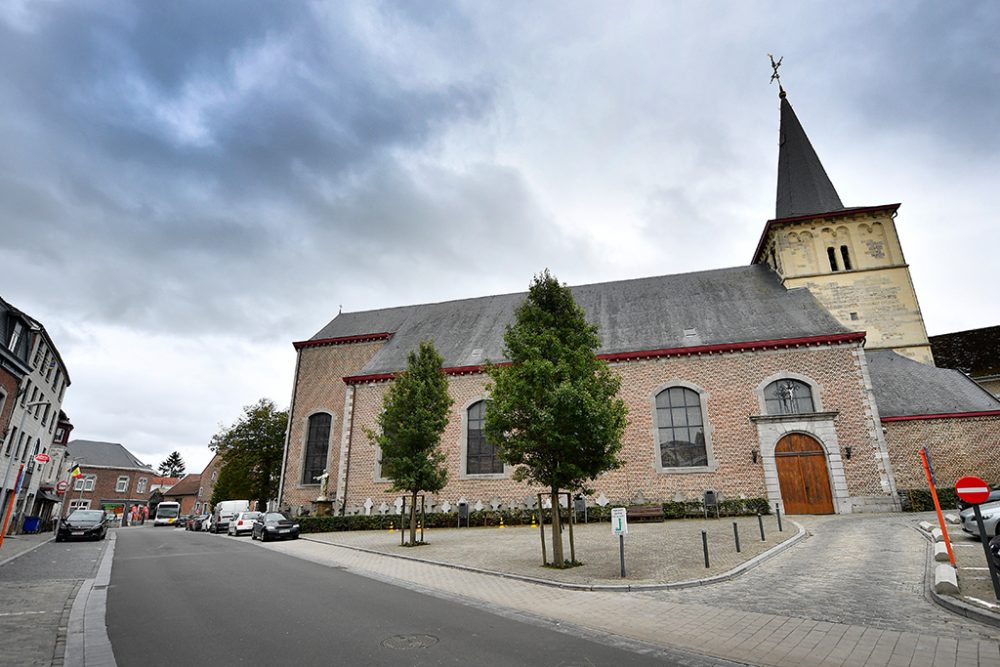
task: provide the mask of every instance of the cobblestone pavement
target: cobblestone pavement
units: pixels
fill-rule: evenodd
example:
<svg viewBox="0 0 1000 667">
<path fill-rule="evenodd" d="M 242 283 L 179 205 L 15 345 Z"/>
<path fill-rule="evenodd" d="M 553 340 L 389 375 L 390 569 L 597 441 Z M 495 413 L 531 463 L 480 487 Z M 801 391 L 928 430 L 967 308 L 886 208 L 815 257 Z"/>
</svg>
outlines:
<svg viewBox="0 0 1000 667">
<path fill-rule="evenodd" d="M 944 635 L 1000 639 L 1000 628 L 980 624 L 947 611 L 927 598 L 925 582 L 928 542 L 913 528 L 921 517 L 912 514 L 813 517 L 802 520 L 812 537 L 778 557 L 759 565 L 750 575 L 693 590 L 647 592 L 661 600 L 724 606 L 740 610 L 792 616 L 818 621 L 858 624 L 866 627 L 911 632 L 933 632 Z"/>
<path fill-rule="evenodd" d="M 757 517 L 724 518 L 716 520 L 678 520 L 661 523 L 630 523 L 625 541 L 627 580 L 620 577 L 619 541 L 611 532 L 610 522 L 574 526 L 577 559 L 584 563 L 580 568 L 540 570 L 541 554 L 539 531 L 528 527 L 497 528 L 493 527 L 437 529 L 425 531 L 426 545 L 414 548 L 400 546 L 400 531 L 360 531 L 311 534 L 306 538 L 347 546 L 367 548 L 389 555 L 397 555 L 577 584 L 619 585 L 623 584 L 642 585 L 684 581 L 716 576 L 732 569 L 797 534 L 797 529 L 785 520 L 783 532 L 778 532 L 776 517 L 763 517 L 766 541 L 761 542 Z M 711 567 L 705 568 L 701 533 L 703 529 L 708 534 Z M 741 540 L 741 553 L 735 552 L 733 522 L 738 524 Z M 550 526 L 546 526 L 547 559 L 552 559 Z M 563 540 L 566 559 L 571 557 L 567 530 Z"/>
<path fill-rule="evenodd" d="M 735 581 L 697 589 L 649 593 L 617 593 L 568 590 L 300 540 L 260 546 L 436 595 L 457 599 L 506 615 L 539 619 L 583 634 L 605 636 L 692 651 L 745 664 L 779 667 L 923 667 L 1000 667 L 999 630 L 952 616 L 922 598 L 922 584 L 928 544 L 910 527 L 920 518 L 913 515 L 884 515 L 805 520 L 814 535 Z M 825 553 L 828 557 L 825 569 L 811 564 Z M 888 607 L 895 604 L 906 611 L 897 614 Z M 502 560 L 505 551 L 501 545 L 494 554 Z"/>
<path fill-rule="evenodd" d="M 0 654 L 0 667 L 44 666 L 62 664 L 62 652 L 65 642 L 70 608 L 82 580 L 92 576 L 105 546 L 104 542 L 55 543 L 50 541 L 0 566 L 0 635 L 3 639 Z"/>
</svg>

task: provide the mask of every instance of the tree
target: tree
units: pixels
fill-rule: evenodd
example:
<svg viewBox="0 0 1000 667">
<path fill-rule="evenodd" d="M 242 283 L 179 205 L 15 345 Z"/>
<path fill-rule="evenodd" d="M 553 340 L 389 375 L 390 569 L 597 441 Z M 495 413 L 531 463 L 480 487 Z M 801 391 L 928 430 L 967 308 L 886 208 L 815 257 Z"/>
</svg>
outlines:
<svg viewBox="0 0 1000 667">
<path fill-rule="evenodd" d="M 231 427 L 224 427 L 213 437 L 209 447 L 222 455 L 222 463 L 210 503 L 214 506 L 219 500 L 242 499 L 256 500 L 260 509 L 266 507 L 268 501 L 277 497 L 288 417 L 288 410 L 278 410 L 272 400 L 262 398 L 257 403 L 243 407 L 243 415 Z"/>
<path fill-rule="evenodd" d="M 620 467 L 624 462 L 618 458 L 628 410 L 618 395 L 621 379 L 595 354 L 601 345 L 597 327 L 587 323 L 584 311 L 574 301 L 571 290 L 546 271 L 534 278 L 525 301 L 517 308 L 515 322 L 507 328 L 504 338 L 504 355 L 511 363 L 487 366 L 492 400 L 486 410 L 485 433 L 505 462 L 515 466 L 514 479 L 543 485 L 550 491 L 553 510 L 552 547 L 554 566 L 564 567 L 558 491 L 587 491 L 585 484 L 605 472 Z"/>
<path fill-rule="evenodd" d="M 169 477 L 177 477 L 184 474 L 186 467 L 179 452 L 174 450 L 159 466 L 158 469 L 161 475 Z"/>
<path fill-rule="evenodd" d="M 406 370 L 398 375 L 390 386 L 384 398 L 384 409 L 377 418 L 378 432 L 367 430 L 368 438 L 382 450 L 381 468 L 383 476 L 393 481 L 390 491 L 405 491 L 411 495 L 410 512 L 410 545 L 416 545 L 416 499 L 420 492 L 435 492 L 441 490 L 447 482 L 447 472 L 443 465 L 445 456 L 438 448 L 441 435 L 448 422 L 449 410 L 453 402 L 448 393 L 448 380 L 441 368 L 443 360 L 431 341 L 423 341 L 416 352 L 411 351 L 408 356 Z"/>
</svg>

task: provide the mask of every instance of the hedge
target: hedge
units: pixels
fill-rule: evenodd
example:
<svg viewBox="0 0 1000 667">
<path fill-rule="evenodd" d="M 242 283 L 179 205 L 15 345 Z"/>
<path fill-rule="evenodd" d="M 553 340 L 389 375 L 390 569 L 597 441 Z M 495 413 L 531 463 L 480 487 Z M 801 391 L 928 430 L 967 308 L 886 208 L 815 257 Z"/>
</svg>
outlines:
<svg viewBox="0 0 1000 667">
<path fill-rule="evenodd" d="M 933 500 L 929 489 L 908 489 L 899 491 L 900 498 L 903 511 L 915 512 L 934 511 Z M 942 509 L 947 510 L 957 509 L 958 501 L 957 493 L 953 487 L 936 488 L 936 490 Z"/>
<path fill-rule="evenodd" d="M 373 515 L 325 516 L 304 516 L 298 518 L 301 533 L 313 533 L 361 530 L 387 530 L 391 523 L 397 530 L 405 519 L 396 514 Z M 505 526 L 531 525 L 532 519 L 539 520 L 537 510 L 522 509 L 470 511 L 469 526 L 498 526 L 502 517 Z M 763 498 L 720 500 L 720 516 L 739 516 L 771 513 L 769 503 Z M 703 516 L 702 501 L 662 502 L 665 518 L 672 519 Z M 456 527 L 458 519 L 455 512 L 445 513 L 427 513 L 422 519 L 425 528 Z M 603 507 L 595 506 L 587 508 L 587 523 L 610 522 L 611 505 Z M 546 509 L 542 518 L 545 523 L 550 523 L 550 513 Z"/>
</svg>

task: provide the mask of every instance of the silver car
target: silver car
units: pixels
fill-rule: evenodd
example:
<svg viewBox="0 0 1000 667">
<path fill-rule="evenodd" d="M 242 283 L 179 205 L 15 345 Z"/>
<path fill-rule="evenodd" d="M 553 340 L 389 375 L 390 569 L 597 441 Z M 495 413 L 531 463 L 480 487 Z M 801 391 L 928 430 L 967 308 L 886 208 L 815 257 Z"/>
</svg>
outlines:
<svg viewBox="0 0 1000 667">
<path fill-rule="evenodd" d="M 1000 535 L 1000 502 L 990 502 L 979 505 L 987 538 L 991 538 Z M 960 516 L 962 523 L 963 531 L 977 538 L 980 536 L 979 529 L 977 524 L 973 506 L 961 511 Z"/>
</svg>

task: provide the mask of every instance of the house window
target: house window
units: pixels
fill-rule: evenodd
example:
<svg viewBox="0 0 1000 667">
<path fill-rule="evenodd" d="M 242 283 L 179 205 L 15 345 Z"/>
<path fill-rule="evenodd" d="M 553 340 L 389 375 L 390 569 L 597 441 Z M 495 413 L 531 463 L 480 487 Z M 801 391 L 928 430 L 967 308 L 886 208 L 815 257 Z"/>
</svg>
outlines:
<svg viewBox="0 0 1000 667">
<path fill-rule="evenodd" d="M 7 441 L 5 452 L 6 457 L 10 455 L 13 443 L 19 438 L 18 428 L 15 426 L 12 430 L 10 436 Z"/>
<path fill-rule="evenodd" d="M 835 272 L 839 271 L 835 249 L 832 247 L 828 247 L 828 256 L 831 270 Z"/>
<path fill-rule="evenodd" d="M 217 476 L 217 471 L 213 471 L 211 476 L 211 480 L 214 482 L 216 480 Z"/>
<path fill-rule="evenodd" d="M 198 497 L 200 497 L 203 495 L 204 491 L 204 487 L 199 487 L 198 493 Z"/>
<path fill-rule="evenodd" d="M 495 474 L 504 472 L 504 462 L 498 458 L 496 447 L 487 440 L 484 430 L 485 412 L 487 401 L 478 401 L 467 409 L 467 443 L 466 474 Z"/>
<path fill-rule="evenodd" d="M 21 322 L 15 322 L 14 327 L 9 340 L 8 349 L 16 354 L 19 343 L 23 334 L 23 326 Z"/>
<path fill-rule="evenodd" d="M 80 509 L 84 510 L 89 509 L 91 501 L 89 499 L 83 500 L 80 499 L 70 500 L 69 507 L 69 513 L 71 513 L 75 510 Z"/>
<path fill-rule="evenodd" d="M 764 390 L 765 405 L 767 414 L 773 415 L 811 413 L 815 412 L 812 389 L 807 383 L 791 379 L 782 379 L 771 383 Z"/>
<path fill-rule="evenodd" d="M 705 437 L 705 426 L 700 395 L 694 390 L 684 387 L 675 386 L 666 389 L 657 394 L 655 402 L 661 466 L 665 468 L 708 466 L 708 455 Z"/>
<path fill-rule="evenodd" d="M 116 492 L 120 493 L 127 492 L 129 479 L 127 476 L 119 476 L 117 480 L 116 487 Z"/>
<path fill-rule="evenodd" d="M 136 494 L 144 494 L 146 491 L 148 479 L 143 477 L 138 479 L 136 490 Z"/>
<path fill-rule="evenodd" d="M 328 413 L 318 413 L 309 417 L 307 439 L 302 481 L 303 484 L 318 484 L 316 478 L 325 472 L 327 461 L 327 456 L 332 418 Z"/>
<path fill-rule="evenodd" d="M 74 490 L 79 491 L 92 491 L 94 488 L 96 480 L 96 476 L 92 475 L 87 475 L 76 478 L 74 482 Z"/>
<path fill-rule="evenodd" d="M 852 270 L 852 266 L 849 255 L 849 249 L 845 244 L 840 247 L 841 254 L 843 261 L 844 270 Z"/>
</svg>

